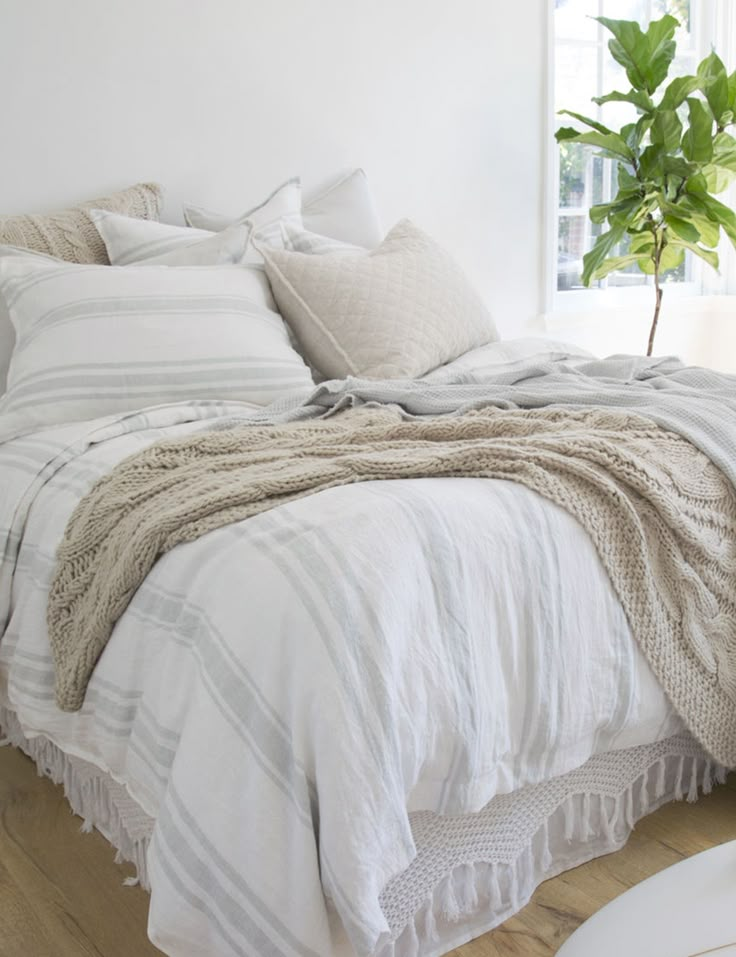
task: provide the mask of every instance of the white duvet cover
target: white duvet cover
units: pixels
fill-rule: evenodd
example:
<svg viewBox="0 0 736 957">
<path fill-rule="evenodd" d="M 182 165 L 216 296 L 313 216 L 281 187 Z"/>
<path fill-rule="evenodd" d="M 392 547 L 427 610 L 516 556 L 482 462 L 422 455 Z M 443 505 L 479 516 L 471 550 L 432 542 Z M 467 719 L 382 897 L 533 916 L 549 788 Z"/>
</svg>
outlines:
<svg viewBox="0 0 736 957">
<path fill-rule="evenodd" d="M 148 863 L 152 887 L 150 935 L 171 957 L 369 954 L 387 941 L 388 927 L 379 905 L 379 892 L 415 856 L 408 812 L 422 808 L 449 814 L 478 810 L 494 796 L 568 772 L 599 752 L 656 741 L 682 728 L 640 653 L 594 548 L 579 525 L 565 512 L 520 486 L 491 480 L 441 479 L 368 483 L 321 492 L 178 547 L 159 561 L 119 622 L 92 678 L 82 711 L 68 715 L 56 710 L 44 611 L 57 546 L 74 505 L 94 481 L 124 457 L 163 437 L 176 436 L 242 410 L 243 406 L 200 402 L 35 434 L 0 445 L 0 629 L 0 702 L 16 712 L 27 736 L 39 733 L 112 774 L 156 822 Z"/>
</svg>

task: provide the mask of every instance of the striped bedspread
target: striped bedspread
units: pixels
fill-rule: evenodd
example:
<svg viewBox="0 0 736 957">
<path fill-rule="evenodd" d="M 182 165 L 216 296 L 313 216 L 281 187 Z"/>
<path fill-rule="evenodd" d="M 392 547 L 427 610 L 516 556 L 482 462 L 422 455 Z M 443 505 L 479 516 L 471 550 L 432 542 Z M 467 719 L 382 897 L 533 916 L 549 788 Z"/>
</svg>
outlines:
<svg viewBox="0 0 736 957">
<path fill-rule="evenodd" d="M 417 479 L 334 488 L 218 530 L 171 551 L 157 563 L 119 621 L 90 681 L 83 709 L 72 715 L 56 710 L 45 614 L 56 550 L 71 512 L 93 483 L 124 458 L 158 441 L 229 423 L 250 413 L 236 405 L 182 404 L 27 436 L 1 445 L 0 554 L 0 703 L 17 714 L 25 735 L 40 733 L 112 774 L 156 822 L 147 863 L 152 886 L 150 935 L 172 957 L 266 955 L 329 957 L 372 954 L 391 938 L 379 901 L 382 888 L 409 865 L 415 853 L 408 813 L 422 808 L 452 815 L 480 809 L 494 796 L 568 772 L 598 753 L 664 739 L 682 728 L 631 635 L 622 610 L 590 540 L 568 513 L 517 484 L 483 479 Z M 576 373 L 547 356 L 542 364 L 572 378 Z M 458 374 L 469 388 L 479 372 L 465 365 Z M 503 375 L 518 375 L 518 363 L 508 364 Z"/>
</svg>

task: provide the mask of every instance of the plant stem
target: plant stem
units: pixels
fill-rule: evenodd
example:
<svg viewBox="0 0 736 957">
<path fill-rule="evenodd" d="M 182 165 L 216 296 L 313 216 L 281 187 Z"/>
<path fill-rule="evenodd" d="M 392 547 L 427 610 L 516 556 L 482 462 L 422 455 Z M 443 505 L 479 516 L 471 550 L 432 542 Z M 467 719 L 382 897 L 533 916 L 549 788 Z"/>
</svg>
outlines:
<svg viewBox="0 0 736 957">
<path fill-rule="evenodd" d="M 660 249 L 658 248 L 655 258 L 655 264 L 654 277 L 656 296 L 655 307 L 652 324 L 649 336 L 647 354 L 648 357 L 652 355 L 655 337 L 660 313 L 663 291 L 659 283 Z"/>
</svg>

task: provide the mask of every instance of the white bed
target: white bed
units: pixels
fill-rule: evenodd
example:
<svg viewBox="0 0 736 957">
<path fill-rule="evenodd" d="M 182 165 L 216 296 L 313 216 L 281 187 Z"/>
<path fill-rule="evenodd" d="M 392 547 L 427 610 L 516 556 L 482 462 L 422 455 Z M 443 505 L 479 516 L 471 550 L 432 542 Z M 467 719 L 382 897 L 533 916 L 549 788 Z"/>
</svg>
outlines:
<svg viewBox="0 0 736 957">
<path fill-rule="evenodd" d="M 243 405 L 200 401 L 34 433 L 0 445 L 2 562 L 0 621 L 8 620 L 0 646 L 0 697 L 6 734 L 67 788 L 73 806 L 138 864 L 141 879 L 152 891 L 149 933 L 170 957 L 256 954 L 437 955 L 494 926 L 523 904 L 543 878 L 622 844 L 638 816 L 684 792 L 692 799 L 720 773 L 688 735 L 639 651 L 599 558 L 582 528 L 567 513 L 517 484 L 479 479 L 442 479 L 372 483 L 324 491 L 180 546 L 159 561 L 117 625 L 93 675 L 82 711 L 68 715 L 55 708 L 45 613 L 56 548 L 76 501 L 117 461 L 161 438 L 185 434 L 243 409 Z M 458 361 L 465 368 L 514 360 L 544 346 L 496 344 Z M 286 703 L 300 719 L 288 728 L 280 718 Z"/>
</svg>

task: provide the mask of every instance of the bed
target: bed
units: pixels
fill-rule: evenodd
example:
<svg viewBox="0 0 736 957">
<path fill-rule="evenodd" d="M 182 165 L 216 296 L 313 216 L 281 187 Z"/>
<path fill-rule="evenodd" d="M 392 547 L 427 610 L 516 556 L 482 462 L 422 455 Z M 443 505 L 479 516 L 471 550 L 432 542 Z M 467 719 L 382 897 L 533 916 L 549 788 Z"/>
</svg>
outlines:
<svg viewBox="0 0 736 957">
<path fill-rule="evenodd" d="M 593 539 L 569 511 L 510 476 L 506 479 L 449 475 L 349 482 L 286 501 L 243 520 L 226 522 L 162 554 L 130 595 L 89 678 L 80 708 L 61 710 L 47 617 L 65 531 L 81 500 L 122 462 L 164 442 L 190 443 L 233 427 L 274 426 L 352 407 L 399 407 L 408 421 L 420 417 L 418 395 L 438 414 L 508 402 L 511 391 L 549 381 L 556 407 L 627 403 L 629 394 L 696 391 L 700 380 L 683 385 L 679 364 L 630 359 L 604 370 L 576 349 L 539 339 L 472 347 L 431 373 L 378 386 L 375 379 L 334 379 L 317 388 L 288 390 L 266 409 L 249 394 L 230 400 L 172 395 L 162 402 L 20 429 L 15 420 L 0 447 L 0 549 L 0 722 L 7 741 L 29 753 L 43 773 L 62 783 L 73 809 L 105 835 L 151 891 L 149 936 L 170 957 L 294 954 L 324 957 L 435 957 L 494 927 L 525 904 L 541 880 L 623 845 L 638 818 L 671 799 L 695 799 L 725 775 L 725 764 L 692 733 L 641 648 Z M 584 380 L 600 390 L 580 399 Z M 78 390 L 57 402 L 80 403 Z M 524 408 L 543 404 L 530 394 Z"/>
</svg>

